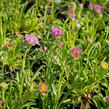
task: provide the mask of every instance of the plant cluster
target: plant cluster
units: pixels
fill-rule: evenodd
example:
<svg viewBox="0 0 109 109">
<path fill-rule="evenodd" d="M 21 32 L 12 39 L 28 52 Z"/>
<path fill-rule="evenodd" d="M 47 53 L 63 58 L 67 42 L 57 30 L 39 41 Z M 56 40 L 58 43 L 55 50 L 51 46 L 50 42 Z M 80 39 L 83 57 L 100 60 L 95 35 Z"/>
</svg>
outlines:
<svg viewBox="0 0 109 109">
<path fill-rule="evenodd" d="M 108 109 L 109 107 L 109 12 L 108 8 L 109 1 L 107 0 L 69 0 L 1 0 L 0 7 L 0 108 L 3 109 Z"/>
</svg>

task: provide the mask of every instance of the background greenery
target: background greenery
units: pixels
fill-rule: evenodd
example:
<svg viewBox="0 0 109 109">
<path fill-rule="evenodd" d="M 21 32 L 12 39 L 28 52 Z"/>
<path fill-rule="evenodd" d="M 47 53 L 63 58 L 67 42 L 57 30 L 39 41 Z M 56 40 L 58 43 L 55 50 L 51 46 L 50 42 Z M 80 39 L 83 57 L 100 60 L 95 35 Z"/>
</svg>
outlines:
<svg viewBox="0 0 109 109">
<path fill-rule="evenodd" d="M 106 70 L 101 67 L 101 62 L 105 62 L 109 63 L 109 44 L 105 42 L 109 39 L 109 0 L 80 0 L 82 1 L 75 0 L 76 5 L 76 9 L 72 8 L 73 12 L 77 15 L 74 21 L 68 16 L 67 11 L 67 7 L 73 0 L 52 0 L 52 3 L 48 0 L 1 0 L 0 7 L 0 83 L 4 82 L 9 86 L 3 87 L 1 84 L 0 91 L 0 98 L 3 102 L 1 109 L 68 109 L 72 108 L 74 109 L 78 108 L 83 109 L 93 108 L 102 109 L 109 109 L 109 103 L 105 99 L 106 96 L 109 96 L 109 69 Z M 33 34 L 39 38 L 40 42 L 38 45 L 33 46 L 29 44 L 25 41 L 25 34 Z M 100 4 L 103 8 L 103 17 L 99 16 L 99 14 L 94 11 L 89 9 L 88 5 L 90 2 L 94 4 Z M 81 56 L 77 60 L 72 57 L 70 53 L 71 49 L 75 46 L 80 47 L 82 50 Z M 56 27 L 61 28 L 63 31 L 61 38 L 57 39 L 52 36 L 51 31 L 51 27 Z M 44 95 L 39 91 L 39 84 L 43 82 L 47 83 L 49 87 L 49 91 Z M 50 52 L 40 51 L 40 46 L 46 46 Z M 63 46 L 59 48 L 58 43 L 61 41 L 65 42 Z M 84 4 L 83 9 L 78 6 L 80 2 Z M 89 38 L 93 39 L 93 43 L 90 43 L 86 40 Z M 12 42 L 12 46 L 10 49 L 7 45 Z M 77 23 L 81 24 L 80 28 L 76 27 Z M 21 32 L 22 35 L 17 35 L 17 32 Z M 56 59 L 52 58 L 57 55 Z"/>
</svg>

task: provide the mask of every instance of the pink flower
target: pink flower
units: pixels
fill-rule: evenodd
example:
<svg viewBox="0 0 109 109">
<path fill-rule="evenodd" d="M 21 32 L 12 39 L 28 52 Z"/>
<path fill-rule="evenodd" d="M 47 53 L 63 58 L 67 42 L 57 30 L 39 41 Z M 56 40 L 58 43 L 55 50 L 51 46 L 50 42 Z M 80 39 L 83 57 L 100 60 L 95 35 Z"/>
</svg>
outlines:
<svg viewBox="0 0 109 109">
<path fill-rule="evenodd" d="M 103 16 L 103 13 L 101 12 L 100 11 L 99 16 Z"/>
<path fill-rule="evenodd" d="M 97 4 L 97 5 L 94 6 L 94 10 L 97 12 L 101 12 L 102 8 L 101 6 Z"/>
<path fill-rule="evenodd" d="M 70 4 L 69 3 L 68 8 L 72 8 L 72 5 Z"/>
<path fill-rule="evenodd" d="M 107 102 L 109 102 L 109 96 L 107 96 L 106 99 Z"/>
<path fill-rule="evenodd" d="M 15 43 L 16 43 L 16 40 L 12 41 Z"/>
<path fill-rule="evenodd" d="M 76 24 L 76 27 L 80 28 L 78 27 L 82 26 L 80 24 Z"/>
<path fill-rule="evenodd" d="M 93 9 L 93 4 L 91 2 L 89 5 L 90 10 L 91 9 Z"/>
<path fill-rule="evenodd" d="M 44 50 L 47 51 L 47 47 L 45 46 L 44 45 Z M 43 50 L 41 45 L 40 48 L 41 52 Z"/>
<path fill-rule="evenodd" d="M 52 27 L 52 35 L 55 37 L 59 38 L 63 32 L 62 30 L 56 27 Z"/>
<path fill-rule="evenodd" d="M 57 56 L 53 56 L 54 60 L 56 60 Z"/>
<path fill-rule="evenodd" d="M 72 20 L 73 19 L 75 19 L 75 15 L 76 16 L 73 12 L 71 15 Z"/>
<path fill-rule="evenodd" d="M 40 83 L 39 90 L 40 92 L 44 93 L 48 92 L 48 86 L 44 81 L 41 85 Z"/>
<path fill-rule="evenodd" d="M 0 100 L 0 108 L 2 106 L 3 102 L 4 101 Z"/>
<path fill-rule="evenodd" d="M 74 15 L 76 14 L 71 11 L 73 10 L 68 10 L 67 12 L 70 16 L 73 20 L 74 19 L 76 15 Z"/>
<path fill-rule="evenodd" d="M 81 3 L 80 2 L 79 7 L 83 7 L 83 4 Z"/>
<path fill-rule="evenodd" d="M 62 47 L 64 43 L 62 42 L 63 41 L 59 42 L 58 46 L 61 47 Z"/>
<path fill-rule="evenodd" d="M 94 41 L 90 38 L 88 38 L 88 42 L 92 43 Z"/>
<path fill-rule="evenodd" d="M 8 47 L 11 48 L 12 46 L 11 42 L 10 44 L 9 42 Z"/>
<path fill-rule="evenodd" d="M 39 43 L 39 42 L 38 38 L 34 36 L 31 34 L 25 34 L 25 39 L 29 44 L 33 44 L 34 45 Z"/>
<path fill-rule="evenodd" d="M 72 10 L 69 9 L 67 12 L 69 15 L 72 15 Z"/>
<path fill-rule="evenodd" d="M 21 33 L 19 32 L 16 33 L 17 36 L 21 36 Z"/>
<path fill-rule="evenodd" d="M 75 58 L 78 58 L 79 57 L 81 52 L 81 48 L 75 48 L 77 47 L 73 48 L 71 51 L 71 55 Z"/>
</svg>

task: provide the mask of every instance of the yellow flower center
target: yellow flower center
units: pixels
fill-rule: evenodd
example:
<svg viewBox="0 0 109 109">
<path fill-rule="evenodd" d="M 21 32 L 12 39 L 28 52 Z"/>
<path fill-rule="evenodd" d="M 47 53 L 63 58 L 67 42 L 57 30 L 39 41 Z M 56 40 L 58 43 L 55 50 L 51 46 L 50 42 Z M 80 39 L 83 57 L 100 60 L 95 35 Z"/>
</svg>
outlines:
<svg viewBox="0 0 109 109">
<path fill-rule="evenodd" d="M 30 41 L 32 44 L 33 40 L 32 37 Z"/>
<path fill-rule="evenodd" d="M 108 64 L 106 62 L 102 62 L 101 65 L 102 68 L 106 70 L 108 69 Z"/>
<path fill-rule="evenodd" d="M 42 91 L 46 91 L 47 90 L 47 86 L 46 85 L 42 85 L 41 89 Z"/>
</svg>

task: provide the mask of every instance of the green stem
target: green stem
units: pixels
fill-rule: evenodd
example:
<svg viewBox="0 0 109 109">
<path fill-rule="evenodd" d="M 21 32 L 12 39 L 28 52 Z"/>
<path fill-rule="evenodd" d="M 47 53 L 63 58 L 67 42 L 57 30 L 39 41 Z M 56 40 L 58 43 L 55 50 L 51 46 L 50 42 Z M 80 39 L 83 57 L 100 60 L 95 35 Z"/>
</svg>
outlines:
<svg viewBox="0 0 109 109">
<path fill-rule="evenodd" d="M 51 14 L 54 15 L 54 0 L 52 2 L 52 10 Z"/>
<path fill-rule="evenodd" d="M 47 109 L 47 95 L 44 95 L 43 102 L 43 109 Z"/>
<path fill-rule="evenodd" d="M 5 99 L 4 96 L 4 88 L 2 91 L 2 97 L 3 103 Z"/>
<path fill-rule="evenodd" d="M 60 78 L 58 88 L 58 93 L 55 100 L 55 105 L 54 109 L 57 109 L 59 100 L 61 96 L 61 88 L 62 84 L 61 84 L 63 79 L 64 69 L 64 67 L 62 67 L 63 70 L 61 74 L 60 73 Z"/>
<path fill-rule="evenodd" d="M 1 68 L 1 72 L 3 75 L 4 71 L 4 65 L 2 65 Z"/>
<path fill-rule="evenodd" d="M 26 56 L 28 52 L 31 48 L 31 45 L 27 50 L 23 57 L 22 66 L 22 72 L 24 72 L 25 65 L 26 57 Z"/>
<path fill-rule="evenodd" d="M 1 48 L 3 48 L 4 44 L 3 32 L 3 28 L 2 25 L 3 27 L 2 22 L 2 17 L 1 17 L 0 21 L 1 23 L 1 27 L 0 25 L 1 31 L 0 29 L 1 35 Z"/>
</svg>

